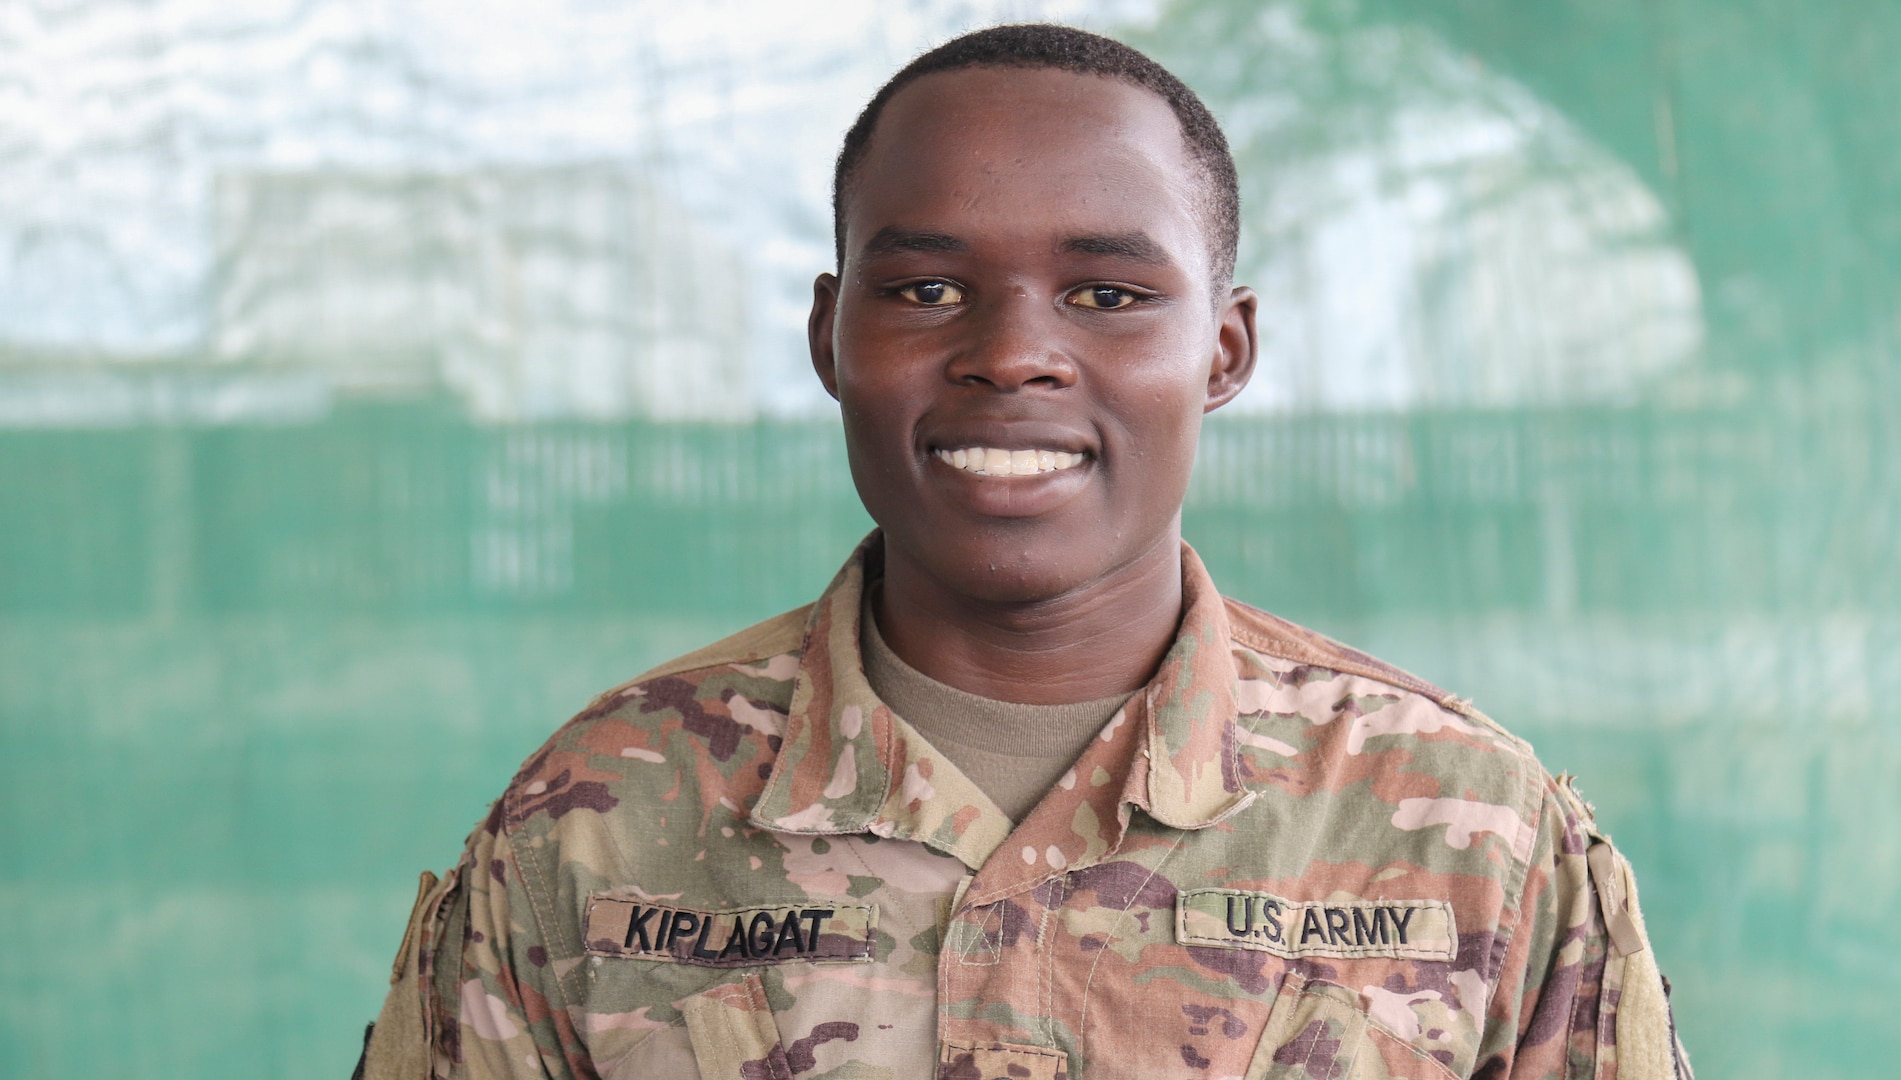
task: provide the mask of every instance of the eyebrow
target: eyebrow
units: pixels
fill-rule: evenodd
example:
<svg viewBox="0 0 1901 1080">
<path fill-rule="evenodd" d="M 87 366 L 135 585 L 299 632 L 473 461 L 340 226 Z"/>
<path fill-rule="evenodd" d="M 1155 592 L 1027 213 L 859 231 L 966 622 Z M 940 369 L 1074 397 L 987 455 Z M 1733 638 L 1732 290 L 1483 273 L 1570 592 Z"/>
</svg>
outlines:
<svg viewBox="0 0 1901 1080">
<path fill-rule="evenodd" d="M 959 238 L 946 234 L 905 229 L 894 226 L 887 226 L 874 235 L 861 250 L 861 257 L 875 257 L 898 253 L 913 252 L 962 252 L 968 250 L 968 244 Z"/>
<path fill-rule="evenodd" d="M 1144 232 L 1137 231 L 1128 233 L 1078 236 L 1066 239 L 1059 246 L 1060 251 L 1103 256 L 1120 257 L 1155 265 L 1168 265 L 1171 261 L 1162 246 Z"/>
</svg>

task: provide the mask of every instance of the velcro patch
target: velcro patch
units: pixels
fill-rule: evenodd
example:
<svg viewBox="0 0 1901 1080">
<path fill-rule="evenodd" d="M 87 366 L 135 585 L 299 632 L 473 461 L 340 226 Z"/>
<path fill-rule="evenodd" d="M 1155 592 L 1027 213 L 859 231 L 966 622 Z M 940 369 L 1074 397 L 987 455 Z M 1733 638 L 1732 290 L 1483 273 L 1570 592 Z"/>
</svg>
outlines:
<svg viewBox="0 0 1901 1080">
<path fill-rule="evenodd" d="M 586 952 L 590 955 L 717 967 L 753 966 L 799 960 L 819 962 L 867 962 L 873 958 L 876 906 L 808 902 L 714 910 L 650 903 L 641 899 L 598 894 L 589 898 L 585 922 Z"/>
<path fill-rule="evenodd" d="M 1177 939 L 1181 944 L 1265 951 L 1288 959 L 1310 956 L 1345 958 L 1374 957 L 1452 961 L 1457 953 L 1457 933 L 1451 904 L 1438 900 L 1391 900 L 1293 901 L 1264 892 L 1223 889 L 1200 889 L 1179 893 L 1177 912 Z"/>
</svg>

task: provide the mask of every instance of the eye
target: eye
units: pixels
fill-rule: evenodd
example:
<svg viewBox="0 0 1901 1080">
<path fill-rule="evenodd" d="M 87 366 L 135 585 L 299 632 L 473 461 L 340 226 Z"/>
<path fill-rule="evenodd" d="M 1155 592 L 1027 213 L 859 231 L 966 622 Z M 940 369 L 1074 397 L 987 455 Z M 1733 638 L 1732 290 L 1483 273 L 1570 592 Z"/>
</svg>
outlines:
<svg viewBox="0 0 1901 1080">
<path fill-rule="evenodd" d="M 934 280 L 910 284 L 897 290 L 898 295 L 923 306 L 941 306 L 963 302 L 963 292 L 959 287 L 944 281 Z"/>
<path fill-rule="evenodd" d="M 1082 307 L 1103 310 L 1113 310 L 1128 306 L 1136 301 L 1136 294 L 1127 289 L 1108 285 L 1091 285 L 1078 290 L 1069 297 L 1069 303 Z"/>
</svg>

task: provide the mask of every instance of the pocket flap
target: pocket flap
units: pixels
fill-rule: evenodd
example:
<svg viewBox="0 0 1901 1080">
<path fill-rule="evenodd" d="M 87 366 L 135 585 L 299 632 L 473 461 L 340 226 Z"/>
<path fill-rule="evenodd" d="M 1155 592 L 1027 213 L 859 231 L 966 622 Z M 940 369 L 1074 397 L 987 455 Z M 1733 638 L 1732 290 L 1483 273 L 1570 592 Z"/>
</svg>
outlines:
<svg viewBox="0 0 1901 1080">
<path fill-rule="evenodd" d="M 1290 973 L 1284 977 L 1262 1037 L 1246 1073 L 1247 1080 L 1453 1080 L 1445 1065 L 1368 1017 L 1365 997 L 1347 987 Z"/>
<path fill-rule="evenodd" d="M 761 1076 L 775 1080 L 792 1080 L 792 1072 L 767 1000 L 763 983 L 757 974 L 749 974 L 735 982 L 723 984 L 683 1000 L 679 1005 L 703 1080 L 755 1080 Z"/>
<path fill-rule="evenodd" d="M 1248 1080 L 1343 1080 L 1352 1075 L 1354 1062 L 1362 1046 L 1366 1018 L 1358 995 L 1344 987 L 1307 979 L 1292 971 L 1284 977 L 1263 1035 L 1247 1072 Z"/>
</svg>

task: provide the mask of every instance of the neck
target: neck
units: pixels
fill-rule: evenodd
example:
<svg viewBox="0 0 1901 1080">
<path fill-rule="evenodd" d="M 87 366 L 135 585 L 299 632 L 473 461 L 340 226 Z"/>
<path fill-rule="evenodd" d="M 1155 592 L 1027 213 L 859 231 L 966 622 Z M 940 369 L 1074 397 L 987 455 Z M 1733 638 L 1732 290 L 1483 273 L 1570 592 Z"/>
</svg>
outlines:
<svg viewBox="0 0 1901 1080">
<path fill-rule="evenodd" d="M 983 698 L 1028 704 L 1064 704 L 1096 700 L 1139 690 L 1149 679 L 1174 640 L 1182 608 L 1180 539 L 1177 533 L 1128 564 L 1052 597 L 1029 600 L 998 600 L 972 597 L 953 591 L 887 545 L 882 588 L 875 598 L 876 619 L 887 646 L 911 667 L 937 681 Z"/>
</svg>

